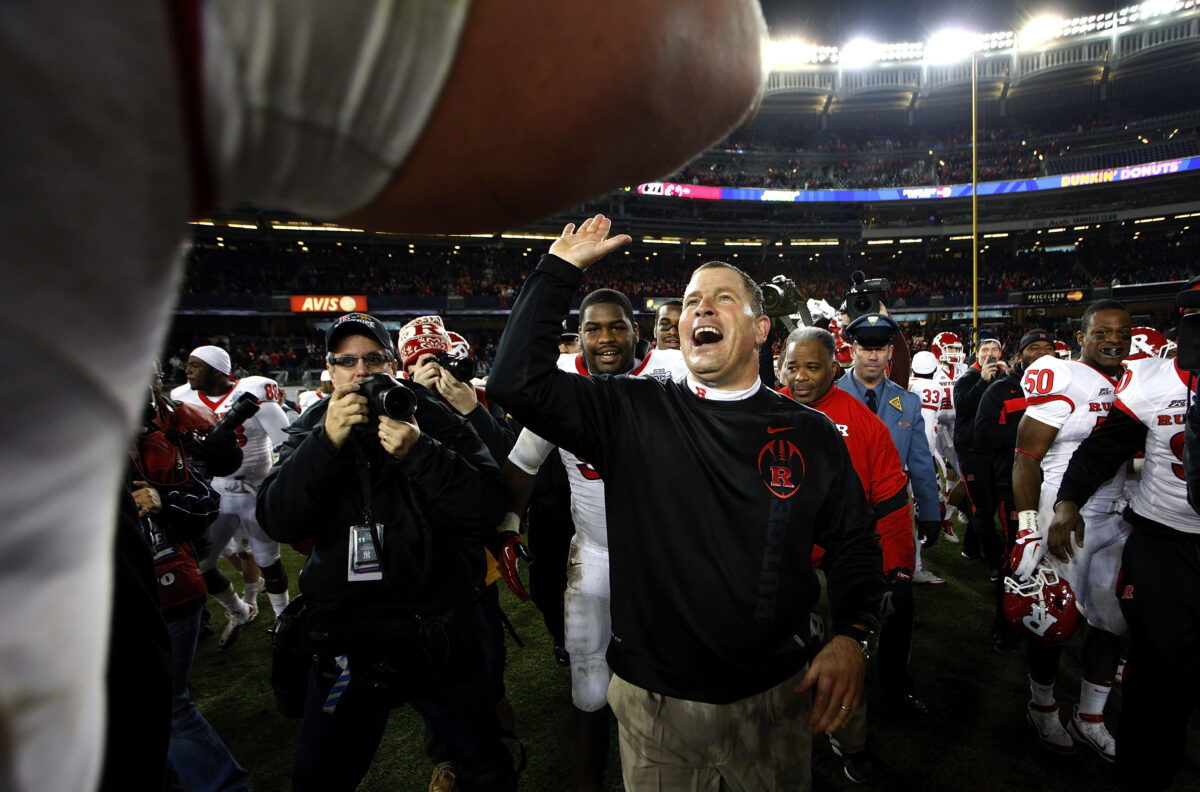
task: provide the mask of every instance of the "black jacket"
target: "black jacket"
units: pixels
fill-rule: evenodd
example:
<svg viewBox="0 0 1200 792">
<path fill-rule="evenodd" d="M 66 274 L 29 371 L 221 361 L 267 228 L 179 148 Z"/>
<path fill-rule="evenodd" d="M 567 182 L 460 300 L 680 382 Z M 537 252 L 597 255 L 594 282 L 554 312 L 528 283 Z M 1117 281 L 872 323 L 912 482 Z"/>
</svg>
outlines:
<svg viewBox="0 0 1200 792">
<path fill-rule="evenodd" d="M 1023 368 L 1018 364 L 1010 374 L 995 379 L 986 390 L 978 405 L 974 426 L 974 441 L 981 450 L 993 453 L 993 471 L 997 487 L 1003 487 L 1007 491 L 1011 490 L 1012 466 L 1018 426 L 1026 408 L 1026 403 L 1020 380 Z"/>
<path fill-rule="evenodd" d="M 389 613 L 437 614 L 476 597 L 485 577 L 482 539 L 490 536 L 503 515 L 503 489 L 499 469 L 472 428 L 420 388 L 416 418 L 423 434 L 401 461 L 384 452 L 372 431 L 360 446 L 367 466 L 373 519 L 383 526 L 380 535 L 386 581 L 348 582 L 349 528 L 364 523 L 363 496 L 354 438 L 336 450 L 323 432 L 327 400 L 312 406 L 291 427 L 279 457 L 259 490 L 257 516 L 267 534 L 278 541 L 295 542 L 314 537 L 315 547 L 300 576 L 300 588 L 315 611 L 336 612 L 348 621 L 376 618 Z"/>
<path fill-rule="evenodd" d="M 839 432 L 824 415 L 764 387 L 744 401 L 724 402 L 699 398 L 684 383 L 616 376 L 579 377 L 557 370 L 556 338 L 582 273 L 559 258 L 545 255 L 514 308 L 497 354 L 487 389 L 528 428 L 556 444 L 588 459 L 603 476 L 610 556 L 612 635 L 607 658 L 614 671 L 636 685 L 677 698 L 726 703 L 766 690 L 798 671 L 806 663 L 809 616 L 820 590 L 810 559 L 814 540 L 828 551 L 822 564 L 828 577 L 835 632 L 857 622 L 876 627 L 883 590 L 882 556 L 871 513 Z"/>
</svg>

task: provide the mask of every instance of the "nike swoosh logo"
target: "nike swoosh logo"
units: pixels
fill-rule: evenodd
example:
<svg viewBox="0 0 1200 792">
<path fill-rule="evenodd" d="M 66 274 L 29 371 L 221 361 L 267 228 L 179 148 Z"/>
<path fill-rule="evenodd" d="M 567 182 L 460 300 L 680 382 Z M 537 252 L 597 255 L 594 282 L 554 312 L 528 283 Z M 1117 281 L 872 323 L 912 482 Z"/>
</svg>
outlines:
<svg viewBox="0 0 1200 792">
<path fill-rule="evenodd" d="M 767 433 L 772 434 L 776 433 L 790 430 L 796 428 L 792 426 L 787 426 L 783 427 L 767 427 Z"/>
</svg>

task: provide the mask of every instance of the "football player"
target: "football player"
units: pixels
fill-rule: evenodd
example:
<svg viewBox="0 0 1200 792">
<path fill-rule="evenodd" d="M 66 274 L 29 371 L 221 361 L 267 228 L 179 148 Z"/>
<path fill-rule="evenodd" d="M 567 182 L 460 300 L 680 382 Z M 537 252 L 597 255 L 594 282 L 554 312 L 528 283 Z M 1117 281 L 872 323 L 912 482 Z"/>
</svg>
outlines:
<svg viewBox="0 0 1200 792">
<path fill-rule="evenodd" d="M 680 349 L 679 322 L 682 311 L 682 300 L 670 300 L 658 306 L 656 311 L 655 336 L 656 348 L 663 349 Z"/>
<path fill-rule="evenodd" d="M 251 394 L 259 405 L 259 410 L 237 428 L 238 441 L 243 451 L 242 466 L 231 475 L 213 478 L 212 486 L 220 495 L 220 514 L 207 531 L 208 550 L 199 562 L 208 590 L 229 613 L 229 619 L 218 639 L 219 646 L 228 647 L 237 639 L 245 625 L 257 616 L 257 590 L 245 591 L 245 602 L 238 598 L 227 578 L 217 568 L 221 553 L 233 535 L 240 529 L 249 541 L 255 562 L 261 570 L 268 596 L 277 617 L 289 603 L 287 572 L 282 563 L 278 544 L 264 533 L 256 517 L 256 500 L 258 488 L 273 463 L 275 447 L 283 441 L 289 421 L 278 403 L 278 386 L 274 380 L 257 375 L 232 381 L 230 354 L 219 347 L 207 345 L 193 350 L 185 366 L 187 384 L 174 389 L 170 395 L 177 401 L 205 405 L 219 417 L 224 416 L 244 394 Z"/>
<path fill-rule="evenodd" d="M 928 351 L 920 351 L 913 356 L 911 376 L 908 389 L 920 397 L 926 438 L 933 460 L 938 482 L 938 500 L 943 534 L 948 542 L 959 543 L 959 537 L 954 533 L 952 525 L 953 508 L 947 505 L 948 494 L 953 490 L 951 469 L 942 451 L 953 448 L 948 442 L 944 442 L 950 431 L 942 417 L 943 413 L 951 405 L 951 389 L 948 379 L 934 354 Z M 927 575 L 919 559 L 919 549 L 917 568 Z"/>
<path fill-rule="evenodd" d="M 605 659 L 610 633 L 608 548 L 604 482 L 594 468 L 585 460 L 560 447 L 559 454 L 571 487 L 571 511 L 576 530 L 570 548 L 565 595 L 565 648 L 570 658 L 574 709 L 570 730 L 573 790 L 601 790 L 609 740 L 610 718 L 606 697 L 611 672 Z M 559 359 L 559 368 L 585 376 L 626 374 L 674 381 L 686 375 L 686 366 L 679 350 L 655 349 L 642 360 L 635 359 L 638 332 L 629 298 L 611 289 L 601 289 L 586 295 L 580 307 L 581 354 Z M 521 432 L 505 466 L 505 474 L 513 494 L 513 507 L 504 522 L 515 531 L 533 487 L 534 477 L 555 447 L 527 429 Z"/>
<path fill-rule="evenodd" d="M 1049 553 L 1066 562 L 1091 543 L 1090 528 L 1081 515 L 1098 488 L 1138 452 L 1145 452 L 1144 477 L 1124 516 L 1134 530 L 1125 544 L 1118 599 L 1131 635 L 1130 666 L 1124 681 L 1117 761 L 1119 778 L 1126 789 L 1167 789 L 1182 762 L 1189 717 L 1200 694 L 1194 667 L 1197 649 L 1195 613 L 1200 517 L 1188 502 L 1183 453 L 1190 375 L 1169 358 L 1147 357 L 1123 376 L 1109 418 L 1081 443 L 1065 471 L 1049 529 Z M 1182 291 L 1176 300 L 1188 313 L 1200 310 L 1200 292 Z"/>
<path fill-rule="evenodd" d="M 1050 526 L 1059 485 L 1072 454 L 1082 441 L 1109 416 L 1119 378 L 1126 372 L 1121 362 L 1128 353 L 1131 334 L 1130 314 L 1120 302 L 1104 300 L 1092 304 L 1084 313 L 1077 339 L 1082 348 L 1080 361 L 1065 361 L 1045 355 L 1023 374 L 1022 387 L 1028 406 L 1018 428 L 1013 469 L 1013 488 L 1019 526 L 1011 563 L 1017 581 L 1032 577 L 1048 548 L 1045 531 Z M 1103 714 L 1119 660 L 1119 637 L 1127 628 L 1115 595 L 1120 556 L 1130 527 L 1121 520 L 1124 468 L 1119 468 L 1080 511 L 1087 528 L 1087 546 L 1079 548 L 1069 562 L 1052 562 L 1058 575 L 1070 584 L 1087 618 L 1088 628 L 1082 654 L 1083 674 L 1079 704 L 1066 729 L 1060 721 L 1053 688 L 1062 647 L 1028 643 L 1029 677 L 1032 696 L 1026 714 L 1043 746 L 1059 752 L 1070 753 L 1080 741 L 1111 762 L 1116 756 L 1115 741 L 1105 726 Z"/>
</svg>

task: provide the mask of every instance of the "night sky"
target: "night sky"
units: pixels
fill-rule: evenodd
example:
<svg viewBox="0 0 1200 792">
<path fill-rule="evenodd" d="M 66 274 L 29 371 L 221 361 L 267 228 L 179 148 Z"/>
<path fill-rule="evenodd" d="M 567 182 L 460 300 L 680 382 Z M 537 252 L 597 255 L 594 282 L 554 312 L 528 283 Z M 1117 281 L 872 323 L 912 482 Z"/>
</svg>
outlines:
<svg viewBox="0 0 1200 792">
<path fill-rule="evenodd" d="M 882 43 L 926 40 L 931 33 L 943 28 L 954 27 L 986 33 L 1004 30 L 1020 30 L 1026 21 L 1038 15 L 1049 14 L 1070 18 L 1116 10 L 1136 3 L 1088 0 L 837 0 L 761 0 L 772 38 L 798 37 L 815 44 L 840 45 L 854 38 L 863 37 Z"/>
</svg>

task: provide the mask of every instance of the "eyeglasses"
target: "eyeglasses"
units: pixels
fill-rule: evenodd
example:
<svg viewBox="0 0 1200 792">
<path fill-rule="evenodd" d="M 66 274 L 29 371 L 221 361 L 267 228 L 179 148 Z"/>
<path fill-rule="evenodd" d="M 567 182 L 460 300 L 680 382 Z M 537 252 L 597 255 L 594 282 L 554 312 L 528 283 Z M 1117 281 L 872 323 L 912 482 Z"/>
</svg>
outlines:
<svg viewBox="0 0 1200 792">
<path fill-rule="evenodd" d="M 332 366 L 349 369 L 356 368 L 360 360 L 368 369 L 379 368 L 391 363 L 394 359 L 392 355 L 385 353 L 374 352 L 361 356 L 327 354 L 327 362 Z"/>
</svg>

